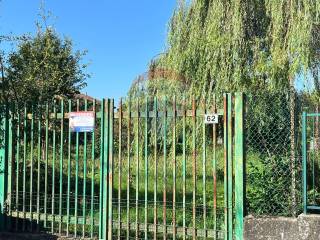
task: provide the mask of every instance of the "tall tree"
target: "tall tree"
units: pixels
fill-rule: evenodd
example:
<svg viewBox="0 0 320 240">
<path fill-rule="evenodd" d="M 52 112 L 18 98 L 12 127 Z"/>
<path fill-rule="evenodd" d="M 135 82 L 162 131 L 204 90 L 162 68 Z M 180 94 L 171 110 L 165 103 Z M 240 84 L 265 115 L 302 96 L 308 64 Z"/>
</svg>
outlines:
<svg viewBox="0 0 320 240">
<path fill-rule="evenodd" d="M 308 72 L 315 61 L 315 54 L 312 48 L 316 46 L 313 42 L 317 33 L 316 29 L 319 25 L 320 4 L 313 0 L 290 1 L 284 0 L 193 0 L 189 5 L 183 1 L 179 1 L 179 5 L 175 11 L 169 25 L 167 51 L 156 60 L 156 65 L 162 69 L 169 69 L 177 72 L 176 76 L 183 75 L 188 81 L 186 86 L 192 93 L 196 92 L 198 96 L 210 95 L 211 91 L 224 91 L 268 89 L 290 90 L 298 76 L 304 72 Z M 176 81 L 172 81 L 174 85 Z"/>
<path fill-rule="evenodd" d="M 4 51 L 0 50 L 0 89 L 1 93 L 0 98 L 0 103 L 3 102 L 8 101 L 9 99 L 9 93 L 8 88 L 9 90 L 9 85 L 5 76 L 6 67 L 5 65 L 6 59 L 6 55 Z M 24 41 L 30 40 L 30 37 L 27 35 L 25 34 L 20 36 L 6 35 L 0 35 L 0 44 L 3 42 L 7 42 L 16 43 Z"/>
<path fill-rule="evenodd" d="M 296 93 L 295 81 L 303 75 L 313 75 L 315 88 L 319 88 L 318 76 L 319 64 L 319 50 L 320 2 L 313 0 L 220 0 L 193 0 L 189 3 L 181 0 L 171 19 L 169 27 L 167 49 L 162 55 L 151 64 L 150 71 L 155 73 L 166 68 L 166 72 L 174 70 L 177 74 L 158 77 L 157 73 L 146 84 L 150 93 L 168 94 L 167 88 L 163 88 L 164 85 L 172 85 L 170 94 L 178 94 L 183 90 L 187 95 L 210 99 L 212 92 L 237 91 L 256 92 L 262 89 L 270 92 L 281 91 L 291 94 L 289 104 L 291 119 L 290 131 L 291 149 L 290 169 L 292 174 L 292 214 L 295 215 L 296 203 L 296 158 L 295 153 L 296 149 L 295 98 Z"/>
<path fill-rule="evenodd" d="M 86 85 L 85 80 L 88 76 L 85 72 L 86 64 L 81 64 L 82 58 L 85 52 L 73 51 L 73 45 L 71 40 L 67 39 L 61 39 L 59 35 L 52 29 L 47 27 L 45 30 L 39 30 L 34 38 L 30 40 L 26 40 L 19 44 L 17 51 L 13 52 L 8 56 L 7 65 L 5 73 L 6 83 L 8 84 L 7 93 L 9 99 L 21 103 L 26 101 L 35 102 L 44 101 L 52 99 L 56 96 L 70 97 L 77 93 Z"/>
</svg>

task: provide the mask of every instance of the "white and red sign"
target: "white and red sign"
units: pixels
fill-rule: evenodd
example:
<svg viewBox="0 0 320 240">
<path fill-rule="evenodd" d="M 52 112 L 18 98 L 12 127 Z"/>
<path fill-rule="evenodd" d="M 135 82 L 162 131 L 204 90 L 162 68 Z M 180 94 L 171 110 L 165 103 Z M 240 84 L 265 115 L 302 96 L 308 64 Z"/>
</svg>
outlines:
<svg viewBox="0 0 320 240">
<path fill-rule="evenodd" d="M 69 115 L 69 129 L 73 132 L 93 132 L 95 127 L 95 117 L 94 112 L 87 111 L 84 111 L 80 112 L 70 112 Z"/>
</svg>

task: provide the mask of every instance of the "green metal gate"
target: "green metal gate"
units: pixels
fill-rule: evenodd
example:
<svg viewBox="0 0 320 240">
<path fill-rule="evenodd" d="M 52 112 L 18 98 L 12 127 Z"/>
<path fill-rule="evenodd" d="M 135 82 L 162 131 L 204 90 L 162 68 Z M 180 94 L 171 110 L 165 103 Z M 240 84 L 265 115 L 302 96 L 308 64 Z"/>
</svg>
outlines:
<svg viewBox="0 0 320 240">
<path fill-rule="evenodd" d="M 73 238 L 126 239 L 242 239 L 243 233 L 244 199 L 244 94 L 238 93 L 234 95 L 226 94 L 220 98 L 213 97 L 211 101 L 201 101 L 181 99 L 153 98 L 119 100 L 119 107 L 115 110 L 114 101 L 110 99 L 99 101 L 78 100 L 74 101 L 59 100 L 52 103 L 34 105 L 26 103 L 23 107 L 9 104 L 1 108 L 0 183 L 1 230 L 9 231 L 44 232 Z M 94 111 L 96 130 L 91 133 L 72 133 L 68 125 L 69 113 L 75 111 Z M 204 116 L 209 113 L 219 114 L 219 123 L 210 125 L 204 124 Z"/>
<path fill-rule="evenodd" d="M 302 164 L 303 168 L 303 180 L 302 178 L 303 186 L 303 201 L 304 213 L 306 214 L 313 211 L 320 211 L 320 183 L 319 179 L 320 169 L 320 135 L 319 137 L 320 122 L 319 121 L 320 113 L 311 113 L 303 112 L 302 119 L 302 152 L 303 160 Z"/>
</svg>

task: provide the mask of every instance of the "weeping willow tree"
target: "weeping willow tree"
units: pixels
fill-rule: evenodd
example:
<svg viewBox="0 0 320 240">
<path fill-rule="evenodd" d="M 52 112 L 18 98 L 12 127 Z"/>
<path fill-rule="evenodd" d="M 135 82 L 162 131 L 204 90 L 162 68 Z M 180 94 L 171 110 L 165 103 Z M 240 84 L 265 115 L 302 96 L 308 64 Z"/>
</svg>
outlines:
<svg viewBox="0 0 320 240">
<path fill-rule="evenodd" d="M 183 92 L 186 96 L 209 99 L 215 93 L 241 91 L 257 93 L 263 91 L 269 92 L 273 97 L 275 92 L 284 92 L 289 95 L 291 158 L 290 156 L 291 188 L 292 214 L 296 215 L 296 175 L 295 136 L 296 132 L 295 115 L 295 95 L 302 85 L 320 91 L 319 57 L 320 53 L 320 2 L 316 0 L 194 0 L 187 2 L 180 0 L 176 9 L 170 21 L 168 35 L 166 51 L 151 62 L 148 76 L 143 83 L 139 82 L 144 95 L 179 95 Z M 140 90 L 134 84 L 129 95 L 135 95 Z"/>
<path fill-rule="evenodd" d="M 166 51 L 150 64 L 151 77 L 146 84 L 151 92 L 163 92 L 168 88 L 162 86 L 172 86 L 178 93 L 182 89 L 199 97 L 206 97 L 213 92 L 222 91 L 255 91 L 259 89 L 278 90 L 289 90 L 295 86 L 295 80 L 300 79 L 303 74 L 317 71 L 317 60 L 319 48 L 318 29 L 320 25 L 320 3 L 315 0 L 195 0 L 188 4 L 180 0 L 170 22 Z"/>
</svg>

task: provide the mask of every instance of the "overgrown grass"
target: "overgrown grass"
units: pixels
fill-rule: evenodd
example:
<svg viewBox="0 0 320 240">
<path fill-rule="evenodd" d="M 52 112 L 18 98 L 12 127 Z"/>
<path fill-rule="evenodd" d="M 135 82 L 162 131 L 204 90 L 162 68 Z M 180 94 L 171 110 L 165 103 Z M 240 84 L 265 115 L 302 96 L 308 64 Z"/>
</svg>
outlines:
<svg viewBox="0 0 320 240">
<path fill-rule="evenodd" d="M 164 224 L 164 213 L 166 208 L 166 224 L 172 226 L 173 218 L 173 192 L 174 188 L 173 167 L 173 159 L 172 154 L 167 154 L 165 163 L 163 154 L 158 153 L 157 175 L 156 179 L 154 151 L 148 154 L 148 171 L 145 165 L 145 155 L 141 153 L 139 159 L 139 169 L 138 173 L 137 157 L 135 153 L 130 154 L 130 167 L 128 167 L 128 155 L 124 151 L 119 165 L 119 153 L 114 153 L 113 190 L 113 217 L 115 222 L 119 221 L 124 223 L 128 221 L 132 224 L 136 222 L 141 223 L 154 223 L 154 212 L 157 207 L 157 224 Z M 211 152 L 207 151 L 205 164 L 201 153 L 197 154 L 196 165 L 196 186 L 194 186 L 193 169 L 194 165 L 192 155 L 188 154 L 186 158 L 186 168 L 185 183 L 186 187 L 185 198 L 185 209 L 183 205 L 184 198 L 183 189 L 183 157 L 180 153 L 176 158 L 176 185 L 175 218 L 177 227 L 182 227 L 185 212 L 186 227 L 193 227 L 193 206 L 196 213 L 196 227 L 200 229 L 214 229 L 214 209 L 213 202 L 214 196 L 213 173 L 213 157 Z M 78 167 L 78 172 L 76 172 L 76 157 L 74 148 L 71 153 L 70 180 L 70 189 L 68 193 L 68 154 L 64 153 L 63 158 L 62 181 L 62 197 L 61 201 L 62 215 L 67 215 L 68 196 L 69 192 L 69 216 L 75 216 L 75 200 L 76 184 L 78 189 L 78 216 L 87 216 L 90 220 L 91 208 L 91 199 L 93 195 L 93 206 L 92 213 L 94 217 L 94 224 L 98 226 L 99 212 L 100 178 L 100 158 L 95 155 L 94 164 L 89 150 L 91 146 L 88 144 L 86 166 L 88 171 L 84 172 L 84 163 L 83 146 L 79 146 Z M 57 146 L 53 169 L 53 159 L 52 148 L 49 149 L 47 165 L 47 181 L 45 180 L 46 162 L 46 154 L 40 153 L 40 180 L 38 189 L 38 149 L 33 149 L 33 166 L 32 175 L 33 179 L 32 186 L 33 190 L 31 208 L 33 212 L 37 213 L 37 193 L 39 188 L 39 213 L 45 213 L 45 195 L 47 198 L 46 209 L 47 214 L 52 214 L 52 201 L 54 197 L 54 214 L 59 216 L 60 170 L 59 160 L 60 161 L 59 149 Z M 12 188 L 12 201 L 11 209 L 30 212 L 30 197 L 31 161 L 30 150 L 26 156 L 26 174 L 24 180 L 23 173 L 23 154 L 20 155 L 18 177 L 14 177 Z M 216 156 L 217 192 L 217 203 L 216 214 L 217 222 L 216 229 L 223 229 L 224 204 L 223 165 L 223 149 L 217 149 Z M 166 183 L 166 207 L 164 201 L 164 187 Z M 12 170 L 16 173 L 17 168 L 15 163 Z M 129 202 L 127 197 L 129 179 Z M 164 178 L 164 167 L 166 167 L 166 178 Z M 145 187 L 146 179 L 148 179 L 148 188 Z M 18 196 L 18 206 L 16 206 L 16 196 Z M 144 217 L 147 209 L 147 221 Z M 55 176 L 53 189 L 53 172 Z M 25 200 L 23 200 L 23 192 L 25 192 Z M 18 185 L 18 195 L 16 192 L 17 183 Z M 86 191 L 82 192 L 85 184 Z M 92 182 L 94 187 L 92 196 Z M 193 200 L 193 193 L 197 196 Z M 75 182 L 78 175 L 78 184 Z M 91 174 L 94 167 L 94 175 Z M 54 188 L 54 196 L 51 194 Z M 86 224 L 91 225 L 89 220 Z M 119 186 L 119 179 L 122 185 Z M 121 165 L 121 174 L 119 174 Z M 25 202 L 25 208 L 22 207 Z M 206 226 L 203 225 L 206 220 Z"/>
</svg>

